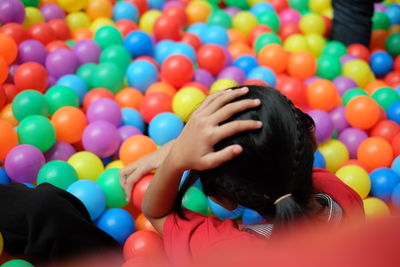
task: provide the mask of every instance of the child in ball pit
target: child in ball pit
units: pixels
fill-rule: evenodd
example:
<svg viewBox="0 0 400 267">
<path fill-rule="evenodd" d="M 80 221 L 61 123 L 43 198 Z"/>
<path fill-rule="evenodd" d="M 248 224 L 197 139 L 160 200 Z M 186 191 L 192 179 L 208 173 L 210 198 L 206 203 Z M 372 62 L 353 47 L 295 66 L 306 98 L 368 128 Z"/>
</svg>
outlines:
<svg viewBox="0 0 400 267">
<path fill-rule="evenodd" d="M 359 196 L 350 188 L 332 174 L 322 169 L 313 169 L 313 154 L 316 148 L 314 132 L 314 124 L 311 118 L 293 105 L 287 98 L 273 88 L 258 86 L 248 86 L 240 88 L 234 88 L 216 93 L 208 97 L 192 115 L 179 137 L 156 152 L 121 170 L 121 183 L 129 197 L 133 185 L 146 173 L 152 169 L 158 168 L 157 172 L 150 184 L 143 202 L 143 212 L 157 230 L 163 235 L 165 250 L 171 263 L 175 266 L 182 263 L 196 262 L 208 251 L 236 242 L 244 246 L 262 238 L 272 238 L 276 233 L 294 230 L 298 224 L 305 224 L 313 222 L 325 222 L 336 225 L 351 218 L 364 218 L 363 205 Z M 209 217 L 181 208 L 182 199 L 186 191 L 200 177 L 204 191 L 212 200 L 232 211 L 239 205 L 255 210 L 265 218 L 265 222 L 255 225 L 243 226 L 232 220 L 221 220 L 215 217 Z M 180 187 L 180 181 L 184 170 L 191 170 L 190 174 Z"/>
</svg>

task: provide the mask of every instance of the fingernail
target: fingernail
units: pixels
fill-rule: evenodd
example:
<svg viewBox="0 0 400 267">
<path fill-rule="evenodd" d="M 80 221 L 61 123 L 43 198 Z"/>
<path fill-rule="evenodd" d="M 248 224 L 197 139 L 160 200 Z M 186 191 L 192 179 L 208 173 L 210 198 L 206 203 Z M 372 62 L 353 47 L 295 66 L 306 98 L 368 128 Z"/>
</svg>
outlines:
<svg viewBox="0 0 400 267">
<path fill-rule="evenodd" d="M 239 146 L 234 146 L 233 148 L 233 152 L 236 154 L 240 153 L 242 151 L 242 147 L 238 145 Z"/>
<path fill-rule="evenodd" d="M 261 121 L 257 121 L 256 123 L 257 127 L 261 128 L 263 125 L 263 123 Z"/>
<path fill-rule="evenodd" d="M 229 89 L 225 90 L 225 92 L 231 92 L 232 90 L 233 89 Z"/>
<path fill-rule="evenodd" d="M 249 90 L 247 87 L 243 87 L 241 90 L 241 91 L 246 92 Z"/>
<path fill-rule="evenodd" d="M 259 105 L 261 102 L 261 100 L 259 99 L 255 99 L 254 102 L 254 104 Z"/>
</svg>

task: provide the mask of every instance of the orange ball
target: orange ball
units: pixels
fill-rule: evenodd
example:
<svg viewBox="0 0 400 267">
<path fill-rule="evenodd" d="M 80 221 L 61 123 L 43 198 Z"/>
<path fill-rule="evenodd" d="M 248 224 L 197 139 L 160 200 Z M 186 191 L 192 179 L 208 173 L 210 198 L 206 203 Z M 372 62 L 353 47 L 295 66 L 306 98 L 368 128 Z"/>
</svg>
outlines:
<svg viewBox="0 0 400 267">
<path fill-rule="evenodd" d="M 148 174 L 141 178 L 135 185 L 132 190 L 131 197 L 132 203 L 135 209 L 141 212 L 142 208 L 142 204 L 144 197 L 144 196 L 151 181 L 154 176 L 153 174 Z"/>
<path fill-rule="evenodd" d="M 12 103 L 10 103 L 3 107 L 3 108 L 0 113 L 0 120 L 6 121 L 10 123 L 11 125 L 16 126 L 19 124 L 19 123 L 14 116 L 12 112 Z"/>
<path fill-rule="evenodd" d="M 357 96 L 348 103 L 345 108 L 345 115 L 348 122 L 351 126 L 365 130 L 370 128 L 376 124 L 380 117 L 380 109 L 379 105 L 375 101 L 375 100 L 370 97 L 366 96 Z"/>
<path fill-rule="evenodd" d="M 314 57 L 310 52 L 306 51 L 298 51 L 300 52 L 295 52 L 290 55 L 288 63 L 288 73 L 293 77 L 301 79 L 305 79 L 310 77 L 314 75 L 317 67 L 315 58 Z"/>
<path fill-rule="evenodd" d="M 381 88 L 388 87 L 389 87 L 389 85 L 383 81 L 379 80 L 375 80 L 368 83 L 367 84 L 364 89 L 369 95 L 371 95 L 377 90 Z"/>
<path fill-rule="evenodd" d="M 278 44 L 270 44 L 268 45 L 263 47 L 260 51 L 257 56 L 258 61 L 262 66 L 266 66 L 272 69 L 277 73 L 281 73 L 282 72 L 286 69 L 288 62 L 288 53 L 284 50 L 282 46 Z"/>
<path fill-rule="evenodd" d="M 345 162 L 340 165 L 339 169 L 345 166 L 350 165 L 354 165 L 358 166 L 362 168 L 366 171 L 368 172 L 368 169 L 366 165 L 357 160 L 351 159 Z"/>
<path fill-rule="evenodd" d="M 8 67 L 7 62 L 2 58 L 4 57 L 0 56 L 0 84 L 4 82 L 7 79 L 8 75 Z"/>
<path fill-rule="evenodd" d="M 126 166 L 136 161 L 142 157 L 153 152 L 157 150 L 157 146 L 152 139 L 146 136 L 142 135 L 137 135 L 129 138 L 125 140 L 121 146 L 119 151 L 120 159 Z"/>
<path fill-rule="evenodd" d="M 265 25 L 262 24 L 258 25 L 252 29 L 249 35 L 249 41 L 253 46 L 255 41 L 261 34 L 265 33 L 272 32 L 273 32 L 270 27 L 269 27 Z"/>
<path fill-rule="evenodd" d="M 107 18 L 111 18 L 112 16 L 112 12 L 113 10 L 111 2 L 107 0 L 89 0 L 86 6 L 86 12 L 89 17 L 93 20 L 104 17 Z"/>
<path fill-rule="evenodd" d="M 86 28 L 79 28 L 81 29 L 77 29 L 73 34 L 73 39 L 76 41 L 86 40 L 90 40 L 93 39 L 93 32 Z"/>
<path fill-rule="evenodd" d="M 338 95 L 337 90 L 335 86 L 331 81 L 323 79 L 318 79 L 320 80 L 314 81 L 309 87 L 308 85 L 306 93 L 308 104 L 312 109 L 320 109 L 326 111 L 328 111 L 337 106 L 338 102 Z"/>
<path fill-rule="evenodd" d="M 91 90 L 85 95 L 83 102 L 83 106 L 84 110 L 88 110 L 87 109 L 91 104 L 92 103 L 101 98 L 108 98 L 114 100 L 114 96 L 111 91 L 104 88 L 95 88 Z"/>
<path fill-rule="evenodd" d="M 158 92 L 163 93 L 173 98 L 176 92 L 176 90 L 173 86 L 166 82 L 155 82 L 157 83 L 153 83 L 146 91 L 146 95 L 154 92 Z"/>
<path fill-rule="evenodd" d="M 58 49 L 65 49 L 70 50 L 70 47 L 65 42 L 60 40 L 56 40 L 51 42 L 46 45 L 46 50 L 49 54 L 50 53 Z"/>
<path fill-rule="evenodd" d="M 139 109 L 141 102 L 144 97 L 142 93 L 138 90 L 133 88 L 128 87 L 121 90 L 115 95 L 115 99 L 118 104 L 119 104 L 121 108 L 128 108 Z"/>
<path fill-rule="evenodd" d="M 142 212 L 136 219 L 135 222 L 137 230 L 143 230 L 152 231 L 158 234 L 157 230 L 156 230 L 150 222 L 144 215 Z"/>
<path fill-rule="evenodd" d="M 56 131 L 56 136 L 57 140 L 69 143 L 71 144 L 79 142 L 81 140 L 83 132 L 87 125 L 87 120 L 85 114 L 78 108 L 70 106 L 66 106 L 59 109 L 52 115 L 51 121 Z"/>
<path fill-rule="evenodd" d="M 396 134 L 398 135 L 395 135 L 391 142 L 391 143 L 393 150 L 395 156 L 398 157 L 396 156 L 400 155 L 400 133 Z"/>
<path fill-rule="evenodd" d="M 370 49 L 371 51 L 377 49 L 385 49 L 385 43 L 386 39 L 388 36 L 388 32 L 385 30 L 375 30 L 371 32 Z"/>
<path fill-rule="evenodd" d="M 166 262 L 161 260 L 164 259 L 165 255 L 163 243 L 163 239 L 157 234 L 151 231 L 141 230 L 143 231 L 138 231 L 132 234 L 126 241 L 123 248 L 123 255 L 126 260 L 136 260 L 140 262 L 140 259 L 151 259 L 153 266 L 159 266 L 163 266 L 163 264 L 159 265 L 154 263 L 162 262 L 164 263 Z M 130 266 L 152 266 L 148 264 L 138 264 L 135 262 Z"/>
<path fill-rule="evenodd" d="M 8 152 L 14 147 L 18 144 L 18 136 L 15 130 L 14 129 L 13 125 L 6 121 L 0 120 L 0 160 L 4 160 Z"/>
<path fill-rule="evenodd" d="M 241 42 L 236 42 L 229 44 L 228 49 L 232 57 L 232 59 L 236 59 L 237 58 L 244 55 L 250 55 L 254 56 L 255 54 L 251 47 L 245 43 Z"/>
<path fill-rule="evenodd" d="M 381 137 L 385 139 L 389 142 L 391 142 L 396 135 L 400 132 L 400 126 L 396 122 L 389 120 L 381 120 L 373 127 L 370 133 L 370 136 L 374 136 Z"/>
<path fill-rule="evenodd" d="M 371 137 L 364 140 L 360 145 L 357 152 L 357 157 L 359 161 L 368 167 L 370 171 L 371 171 L 377 168 L 386 167 L 390 167 L 394 157 L 393 149 L 390 143 L 384 139 L 380 137 Z"/>
<path fill-rule="evenodd" d="M 0 57 L 4 57 L 3 58 L 9 66 L 12 62 L 16 59 L 18 50 L 17 45 L 14 39 L 11 37 L 5 34 L 0 33 Z"/>
<path fill-rule="evenodd" d="M 227 32 L 229 37 L 229 41 L 232 42 L 238 42 L 247 43 L 248 41 L 248 40 L 245 34 L 244 35 L 241 31 L 234 29 L 228 29 Z"/>
</svg>

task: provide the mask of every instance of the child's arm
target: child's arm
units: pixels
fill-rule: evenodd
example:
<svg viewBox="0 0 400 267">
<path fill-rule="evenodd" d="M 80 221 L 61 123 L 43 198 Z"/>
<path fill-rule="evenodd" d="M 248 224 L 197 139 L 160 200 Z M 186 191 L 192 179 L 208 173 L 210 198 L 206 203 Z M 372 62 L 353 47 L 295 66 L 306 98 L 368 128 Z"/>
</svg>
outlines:
<svg viewBox="0 0 400 267">
<path fill-rule="evenodd" d="M 262 127 L 262 122 L 251 120 L 238 120 L 219 125 L 236 113 L 240 112 L 247 109 L 256 107 L 260 104 L 260 100 L 251 99 L 247 99 L 230 103 L 234 99 L 247 93 L 249 88 L 241 88 L 243 89 L 229 90 L 219 92 L 208 97 L 199 108 L 195 111 L 183 130 L 180 136 L 176 140 L 163 163 L 152 180 L 146 193 L 143 202 L 143 212 L 156 229 L 161 233 L 166 216 L 171 213 L 177 194 L 181 177 L 184 170 L 190 169 L 203 170 L 214 168 L 242 153 L 242 147 L 239 145 L 232 145 L 227 147 L 220 151 L 214 151 L 213 146 L 223 139 L 244 131 L 258 129 Z"/>
</svg>

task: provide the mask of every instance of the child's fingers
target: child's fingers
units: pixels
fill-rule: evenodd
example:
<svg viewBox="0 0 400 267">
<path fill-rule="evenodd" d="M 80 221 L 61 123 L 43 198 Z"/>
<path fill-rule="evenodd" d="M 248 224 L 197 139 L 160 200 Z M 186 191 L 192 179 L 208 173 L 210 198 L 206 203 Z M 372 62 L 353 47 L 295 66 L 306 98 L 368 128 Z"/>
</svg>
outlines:
<svg viewBox="0 0 400 267">
<path fill-rule="evenodd" d="M 218 142 L 221 140 L 242 132 L 246 131 L 259 129 L 263 126 L 261 121 L 249 120 L 237 120 L 222 125 L 218 127 L 217 133 L 216 136 L 216 142 Z"/>
<path fill-rule="evenodd" d="M 243 150 L 243 148 L 239 145 L 235 144 L 227 147 L 219 151 L 208 154 L 207 155 L 203 157 L 203 166 L 202 170 L 211 169 L 211 168 L 215 168 L 228 161 L 239 155 Z"/>
<path fill-rule="evenodd" d="M 214 124 L 215 123 L 219 123 L 224 121 L 228 119 L 235 114 L 242 111 L 259 106 L 261 102 L 259 99 L 244 99 L 246 100 L 242 100 L 230 103 L 224 106 L 212 115 Z"/>
<path fill-rule="evenodd" d="M 148 171 L 143 170 L 145 169 L 138 168 L 133 172 L 132 172 L 126 180 L 126 185 L 125 183 L 124 190 L 126 195 L 127 201 L 130 201 L 133 187 Z"/>
<path fill-rule="evenodd" d="M 200 112 L 211 103 L 216 99 L 220 97 L 222 95 L 228 92 L 228 90 L 224 90 L 226 91 L 220 91 L 211 95 L 207 96 L 207 98 L 201 104 L 197 109 L 196 111 L 197 113 Z"/>
<path fill-rule="evenodd" d="M 225 91 L 225 94 L 220 95 L 220 96 L 210 103 L 205 109 L 207 109 L 207 113 L 205 110 L 202 112 L 206 112 L 207 115 L 215 113 L 218 110 L 223 106 L 228 103 L 235 99 L 248 93 L 249 90 L 246 86 L 242 88 L 229 91 Z"/>
<path fill-rule="evenodd" d="M 125 185 L 127 176 L 128 176 L 134 171 L 135 167 L 136 166 L 128 166 L 130 167 L 126 167 L 120 170 L 120 182 L 121 186 L 124 186 Z"/>
</svg>

